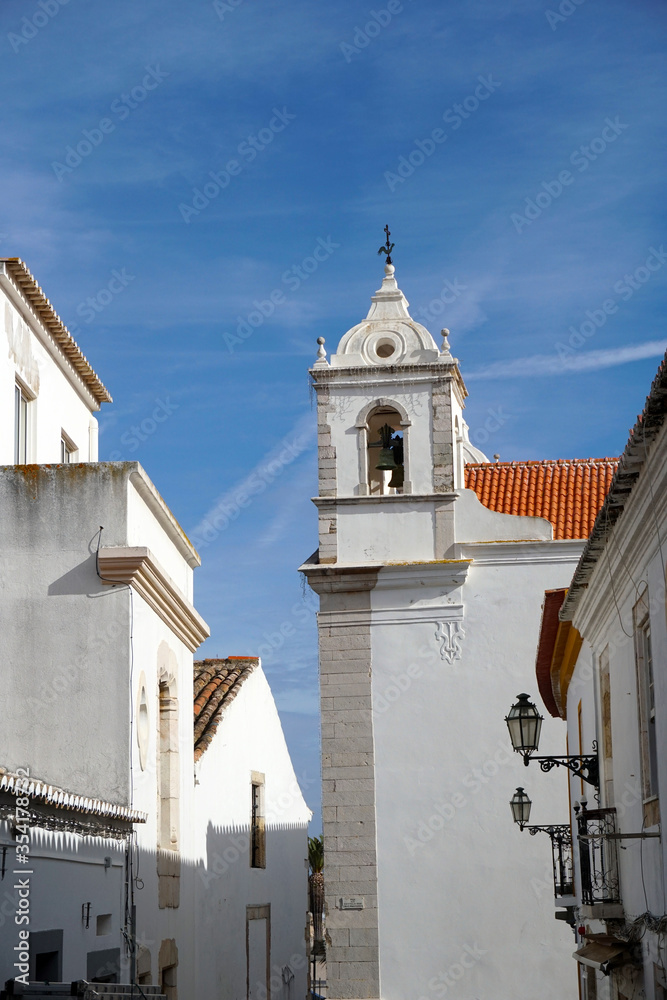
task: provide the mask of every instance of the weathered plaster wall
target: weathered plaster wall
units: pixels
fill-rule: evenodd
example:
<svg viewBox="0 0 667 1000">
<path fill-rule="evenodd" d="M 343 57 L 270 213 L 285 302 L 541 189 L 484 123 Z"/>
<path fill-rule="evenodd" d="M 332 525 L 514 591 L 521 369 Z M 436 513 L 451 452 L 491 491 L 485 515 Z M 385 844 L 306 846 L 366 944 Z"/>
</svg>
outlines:
<svg viewBox="0 0 667 1000">
<path fill-rule="evenodd" d="M 0 701 L 0 730 L 4 734 L 2 764 L 9 769 L 31 765 L 33 774 L 46 781 L 122 804 L 128 804 L 128 702 L 130 607 L 127 588 L 105 586 L 96 574 L 95 556 L 99 527 L 103 523 L 105 544 L 126 545 L 127 505 L 127 475 L 124 465 L 12 466 L 0 469 L 0 548 L 2 555 L 0 613 L 4 659 L 11 678 Z"/>
</svg>

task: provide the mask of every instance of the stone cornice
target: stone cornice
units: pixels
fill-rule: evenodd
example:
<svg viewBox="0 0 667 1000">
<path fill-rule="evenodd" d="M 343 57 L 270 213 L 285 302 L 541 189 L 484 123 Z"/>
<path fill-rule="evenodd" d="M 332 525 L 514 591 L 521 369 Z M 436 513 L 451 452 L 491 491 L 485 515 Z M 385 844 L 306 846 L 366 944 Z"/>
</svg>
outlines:
<svg viewBox="0 0 667 1000">
<path fill-rule="evenodd" d="M 333 383 L 338 387 L 361 387 L 379 385 L 394 385 L 402 383 L 428 383 L 454 381 L 457 385 L 461 394 L 465 398 L 468 394 L 456 358 L 446 362 L 421 363 L 380 366 L 340 367 L 334 366 L 313 368 L 309 370 L 315 389 L 327 387 Z"/>
<path fill-rule="evenodd" d="M 306 563 L 298 568 L 305 575 L 311 588 L 318 593 L 350 592 L 376 589 L 381 590 L 395 589 L 416 584 L 437 586 L 445 583 L 455 587 L 461 587 L 465 581 L 471 560 L 461 559 L 449 559 L 428 561 L 413 563 L 382 563 L 375 565 L 356 566 L 348 564 L 319 564 L 313 561 L 316 557 L 315 553 Z"/>
<path fill-rule="evenodd" d="M 375 495 L 359 496 L 348 496 L 314 497 L 310 499 L 319 508 L 333 505 L 344 506 L 383 504 L 405 504 L 412 505 L 416 502 L 426 502 L 433 503 L 452 502 L 457 499 L 458 493 L 444 492 L 442 493 L 416 494 L 396 494 L 384 496 Z"/>
<path fill-rule="evenodd" d="M 208 626 L 195 609 L 182 595 L 172 580 L 160 566 L 147 547 L 106 547 L 99 550 L 99 571 L 104 583 L 130 585 L 135 590 L 192 652 L 211 634 Z"/>
<path fill-rule="evenodd" d="M 574 563 L 584 548 L 585 540 L 516 539 L 512 540 L 473 542 L 460 542 L 456 544 L 455 551 L 462 558 L 469 558 L 477 565 L 506 565 L 531 563 L 536 564 L 545 563 L 552 564 L 562 562 Z"/>
</svg>

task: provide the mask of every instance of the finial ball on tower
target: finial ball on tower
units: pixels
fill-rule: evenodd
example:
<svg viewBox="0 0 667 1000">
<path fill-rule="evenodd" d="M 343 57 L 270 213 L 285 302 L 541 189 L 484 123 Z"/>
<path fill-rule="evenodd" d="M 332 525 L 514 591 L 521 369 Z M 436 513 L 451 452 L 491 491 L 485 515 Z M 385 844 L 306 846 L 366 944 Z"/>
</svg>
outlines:
<svg viewBox="0 0 667 1000">
<path fill-rule="evenodd" d="M 442 343 L 441 348 L 441 354 L 450 354 L 450 347 L 449 343 L 448 338 L 450 331 L 446 327 L 441 330 Z"/>
<path fill-rule="evenodd" d="M 324 337 L 321 336 L 317 338 L 318 349 L 317 356 L 318 360 L 315 364 L 328 364 L 326 357 L 326 351 L 324 347 L 325 341 Z"/>
</svg>

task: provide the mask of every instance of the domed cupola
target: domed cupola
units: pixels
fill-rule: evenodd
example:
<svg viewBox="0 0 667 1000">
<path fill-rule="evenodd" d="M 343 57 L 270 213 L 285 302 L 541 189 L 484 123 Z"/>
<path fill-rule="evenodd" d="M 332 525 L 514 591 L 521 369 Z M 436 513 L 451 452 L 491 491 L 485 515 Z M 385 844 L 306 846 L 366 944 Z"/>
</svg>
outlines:
<svg viewBox="0 0 667 1000">
<path fill-rule="evenodd" d="M 366 319 L 352 328 L 342 337 L 336 353 L 330 356 L 330 364 L 335 367 L 349 367 L 408 364 L 436 362 L 442 357 L 433 338 L 426 328 L 412 319 L 408 310 L 409 303 L 398 286 L 395 277 L 395 269 L 392 263 L 387 263 L 381 288 L 372 297 L 372 303 Z"/>
</svg>

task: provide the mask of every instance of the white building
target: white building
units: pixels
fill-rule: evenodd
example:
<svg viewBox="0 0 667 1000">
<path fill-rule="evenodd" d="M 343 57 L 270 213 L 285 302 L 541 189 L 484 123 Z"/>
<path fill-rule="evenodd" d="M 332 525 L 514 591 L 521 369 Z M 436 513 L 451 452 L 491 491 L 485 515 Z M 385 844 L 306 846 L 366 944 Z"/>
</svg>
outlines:
<svg viewBox="0 0 667 1000">
<path fill-rule="evenodd" d="M 469 443 L 463 413 L 466 388 L 445 336 L 440 350 L 427 330 L 412 319 L 389 262 L 366 319 L 347 332 L 328 361 L 323 344 L 311 374 L 318 400 L 319 470 L 319 549 L 301 568 L 321 600 L 319 614 L 328 985 L 330 998 L 493 998 L 504 1000 L 559 1000 L 576 996 L 576 981 L 569 969 L 572 931 L 546 911 L 541 898 L 547 865 L 543 847 L 535 838 L 522 837 L 512 824 L 508 803 L 524 767 L 511 751 L 503 718 L 516 694 L 534 677 L 534 654 L 544 588 L 565 585 L 576 564 L 615 467 L 605 460 L 489 464 Z M 536 792 L 536 811 L 563 813 L 567 808 L 566 781 L 553 774 Z M 543 750 L 560 749 L 557 723 L 544 724 Z"/>
<path fill-rule="evenodd" d="M 665 1000 L 667 983 L 664 947 L 667 927 L 665 843 L 661 837 L 661 814 L 667 801 L 667 627 L 665 607 L 665 574 L 667 527 L 667 430 L 664 419 L 667 396 L 667 359 L 663 360 L 642 413 L 632 431 L 607 497 L 568 588 L 546 596 L 538 654 L 538 678 L 544 703 L 551 714 L 567 720 L 567 746 L 571 754 L 585 753 L 596 739 L 600 772 L 600 793 L 573 776 L 569 782 L 573 813 L 560 815 L 559 822 L 571 822 L 574 835 L 576 946 L 583 1000 Z"/>
<path fill-rule="evenodd" d="M 219 877 L 203 895 L 211 849 L 243 812 L 249 827 L 252 813 L 252 771 L 267 773 L 266 797 L 273 811 L 294 775 L 270 693 L 258 666 L 229 714 L 257 718 L 240 735 L 230 720 L 200 766 L 200 787 L 195 785 L 194 652 L 210 632 L 193 605 L 193 570 L 201 560 L 139 463 L 97 463 L 97 408 L 110 397 L 22 261 L 0 261 L 0 421 L 3 428 L 0 479 L 1 622 L 6 675 L 0 707 L 0 844 L 3 862 L 0 951 L 0 984 L 16 974 L 14 945 L 21 944 L 30 978 L 131 980 L 134 965 L 140 984 L 159 984 L 168 999 L 219 996 L 237 1000 L 247 985 L 247 906 L 274 907 L 268 956 L 285 968 L 285 989 L 270 992 L 286 1000 L 305 975 L 293 956 L 305 957 L 307 810 L 296 785 L 289 803 L 267 831 L 266 871 Z M 27 949 L 13 918 L 24 894 L 30 900 L 30 943 Z M 21 852 L 30 856 L 29 886 L 14 883 L 14 868 L 22 869 Z M 235 943 L 232 967 L 221 962 L 231 938 Z M 27 829 L 16 839 L 15 828 L 21 816 Z M 248 997 L 264 999 L 248 985 Z M 237 781 L 234 797 L 224 794 Z"/>
<path fill-rule="evenodd" d="M 199 997 L 247 997 L 252 1000 L 303 1000 L 307 987 L 307 967 L 305 946 L 307 899 L 307 827 L 312 814 L 305 803 L 288 752 L 270 688 L 257 658 L 231 657 L 224 660 L 211 659 L 195 662 L 195 747 L 197 855 L 201 865 L 196 882 L 197 940 L 197 981 Z M 213 944 L 211 932 L 223 927 L 224 931 Z"/>
</svg>

